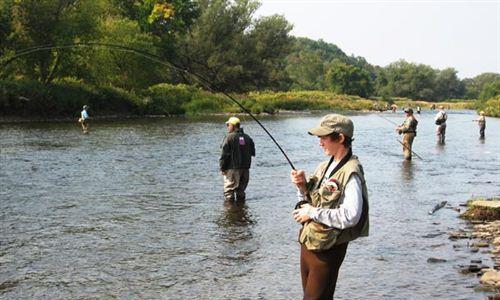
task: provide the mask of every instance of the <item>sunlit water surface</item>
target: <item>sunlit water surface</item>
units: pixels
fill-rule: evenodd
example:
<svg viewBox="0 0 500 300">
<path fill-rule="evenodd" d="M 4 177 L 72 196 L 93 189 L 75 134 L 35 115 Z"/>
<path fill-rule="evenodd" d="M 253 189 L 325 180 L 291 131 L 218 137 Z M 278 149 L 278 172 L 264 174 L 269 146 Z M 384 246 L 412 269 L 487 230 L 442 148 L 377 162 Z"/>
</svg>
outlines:
<svg viewBox="0 0 500 300">
<path fill-rule="evenodd" d="M 218 171 L 219 146 L 226 131 L 223 118 L 130 120 L 115 122 L 93 122 L 90 135 L 82 135 L 76 123 L 49 123 L 1 124 L 0 132 L 0 298 L 11 299 L 141 298 L 150 299 L 298 299 L 302 296 L 299 269 L 299 246 L 296 240 L 299 227 L 290 217 L 295 201 L 295 190 L 289 179 L 290 167 L 279 151 L 258 125 L 249 118 L 243 117 L 244 130 L 253 137 L 257 148 L 257 156 L 253 163 L 247 201 L 241 205 L 224 205 L 222 195 L 222 179 Z M 458 273 L 458 265 L 467 264 L 477 255 L 452 245 L 466 246 L 466 241 L 451 242 L 446 232 L 465 226 L 452 209 L 442 209 L 431 216 L 427 213 L 437 202 L 445 200 L 455 206 L 474 196 L 500 196 L 500 119 L 487 118 L 486 141 L 478 141 L 478 127 L 471 120 L 476 117 L 473 111 L 451 111 L 449 115 L 446 145 L 436 146 L 433 119 L 434 113 L 426 112 L 417 116 L 420 122 L 414 149 L 423 159 L 404 164 L 394 125 L 375 114 L 352 116 L 355 126 L 354 150 L 364 165 L 370 196 L 371 236 L 351 242 L 339 276 L 336 299 L 484 299 L 487 294 L 474 291 L 479 279 Z M 320 114 L 262 118 L 262 122 L 281 144 L 297 168 L 311 172 L 324 157 L 315 138 L 305 132 L 319 120 Z M 402 114 L 383 113 L 384 118 L 399 123 L 404 119 Z M 437 264 L 427 263 L 429 257 L 445 258 L 448 262 Z"/>
</svg>

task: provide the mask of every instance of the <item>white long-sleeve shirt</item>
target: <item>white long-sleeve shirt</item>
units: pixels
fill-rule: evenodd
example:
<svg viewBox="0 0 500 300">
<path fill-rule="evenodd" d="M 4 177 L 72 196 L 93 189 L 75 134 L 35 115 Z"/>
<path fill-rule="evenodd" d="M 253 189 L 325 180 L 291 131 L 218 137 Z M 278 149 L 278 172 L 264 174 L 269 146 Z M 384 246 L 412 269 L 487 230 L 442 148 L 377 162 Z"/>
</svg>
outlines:
<svg viewBox="0 0 500 300">
<path fill-rule="evenodd" d="M 363 207 L 362 186 L 361 179 L 354 173 L 349 179 L 345 187 L 344 193 L 339 200 L 341 203 L 339 207 L 330 209 L 314 207 L 308 211 L 308 215 L 313 221 L 321 223 L 327 226 L 342 229 L 353 227 L 358 223 L 361 217 Z M 326 182 L 328 176 L 338 163 L 334 161 L 325 173 L 325 177 L 322 182 Z M 298 196 L 299 200 L 304 200 L 305 196 L 299 191 Z"/>
</svg>

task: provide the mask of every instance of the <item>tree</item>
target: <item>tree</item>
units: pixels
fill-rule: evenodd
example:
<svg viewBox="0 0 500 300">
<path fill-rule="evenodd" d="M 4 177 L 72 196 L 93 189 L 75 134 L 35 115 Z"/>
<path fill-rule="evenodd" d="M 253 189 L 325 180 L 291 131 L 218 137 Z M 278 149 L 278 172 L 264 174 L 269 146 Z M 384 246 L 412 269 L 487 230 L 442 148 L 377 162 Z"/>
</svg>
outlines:
<svg viewBox="0 0 500 300">
<path fill-rule="evenodd" d="M 418 65 L 401 60 L 390 64 L 390 65 L 385 68 L 384 74 L 386 74 L 387 86 L 383 88 L 393 96 L 406 97 L 413 99 L 417 99 L 434 100 L 434 84 L 437 72 L 428 66 L 420 64 Z"/>
<path fill-rule="evenodd" d="M 351 64 L 355 61 L 349 57 L 339 48 L 333 44 L 325 42 L 321 39 L 317 41 L 306 38 L 295 38 L 294 46 L 292 52 L 288 55 L 287 60 L 286 70 L 292 82 L 292 88 L 300 90 L 325 90 L 325 75 L 329 64 L 336 59 Z"/>
<path fill-rule="evenodd" d="M 479 100 L 484 101 L 500 95 L 500 80 L 498 81 L 491 82 L 489 83 L 484 85 L 481 92 L 479 96 Z"/>
<path fill-rule="evenodd" d="M 363 97 L 369 96 L 373 91 L 373 86 L 371 80 L 370 74 L 366 71 L 356 66 L 350 65 L 347 64 L 338 60 L 332 61 L 332 63 L 326 74 L 326 82 L 329 89 L 337 93 L 356 95 Z"/>
<path fill-rule="evenodd" d="M 3 19 L 11 21 L 7 27 L 4 23 L 2 29 L 9 28 L 5 44 L 11 47 L 15 46 L 17 50 L 40 45 L 61 45 L 78 41 L 90 40 L 95 37 L 98 31 L 99 17 L 103 11 L 104 5 L 103 0 L 88 1 L 66 0 L 22 0 L 6 0 L 2 6 Z M 49 83 L 57 76 L 61 62 L 69 57 L 73 50 L 54 49 L 35 53 L 25 58 L 18 72 L 29 78 L 36 79 L 44 83 Z"/>
<path fill-rule="evenodd" d="M 240 0 L 236 1 L 222 0 L 200 1 L 201 16 L 180 41 L 177 60 L 188 69 L 205 77 L 219 88 L 228 91 L 240 91 L 256 90 L 280 87 L 276 83 L 271 82 L 272 78 L 283 78 L 284 59 L 288 54 L 292 39 L 288 35 L 291 28 L 290 24 L 281 16 L 262 17 L 254 21 L 252 17 L 258 7 L 258 2 L 251 0 Z"/>
<path fill-rule="evenodd" d="M 465 97 L 470 99 L 474 99 L 478 98 L 484 86 L 488 84 L 496 81 L 500 81 L 500 73 L 483 73 L 473 78 L 468 78 L 463 81 L 465 85 L 466 92 L 465 93 Z"/>
<path fill-rule="evenodd" d="M 462 98 L 465 93 L 465 85 L 457 76 L 457 71 L 452 68 L 448 68 L 438 72 L 435 81 L 435 88 L 434 93 L 437 100 L 451 99 Z"/>
</svg>

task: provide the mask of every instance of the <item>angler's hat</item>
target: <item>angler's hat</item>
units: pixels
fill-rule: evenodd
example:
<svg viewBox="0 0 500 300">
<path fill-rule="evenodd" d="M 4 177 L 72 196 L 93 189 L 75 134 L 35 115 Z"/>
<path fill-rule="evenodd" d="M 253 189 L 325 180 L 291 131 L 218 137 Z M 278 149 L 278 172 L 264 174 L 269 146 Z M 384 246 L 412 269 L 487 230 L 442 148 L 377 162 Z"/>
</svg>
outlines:
<svg viewBox="0 0 500 300">
<path fill-rule="evenodd" d="M 83 108 L 84 109 L 88 109 L 88 105 L 84 105 Z"/>
<path fill-rule="evenodd" d="M 413 109 L 411 108 L 407 108 L 403 111 L 406 113 L 410 113 L 413 114 Z"/>
<path fill-rule="evenodd" d="M 240 125 L 240 119 L 236 117 L 231 117 L 227 120 L 229 121 L 226 121 L 226 125 L 230 124 L 234 126 L 238 125 L 239 123 Z"/>
<path fill-rule="evenodd" d="M 341 133 L 348 137 L 353 137 L 353 133 L 354 129 L 353 122 L 348 118 L 344 116 L 337 114 L 328 114 L 322 118 L 319 124 L 307 132 L 311 135 L 320 136 L 325 136 L 335 132 L 337 133 Z"/>
</svg>

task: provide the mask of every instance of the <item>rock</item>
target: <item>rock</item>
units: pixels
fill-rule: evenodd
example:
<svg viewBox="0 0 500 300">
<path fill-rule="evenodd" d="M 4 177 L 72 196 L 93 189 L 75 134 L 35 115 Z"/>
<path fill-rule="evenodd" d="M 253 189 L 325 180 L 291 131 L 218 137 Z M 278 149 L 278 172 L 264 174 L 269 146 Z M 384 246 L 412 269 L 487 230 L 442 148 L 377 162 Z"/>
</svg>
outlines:
<svg viewBox="0 0 500 300">
<path fill-rule="evenodd" d="M 438 258 L 430 257 L 432 258 L 428 258 L 427 261 L 429 263 L 439 263 L 446 262 L 446 259 Z"/>
<path fill-rule="evenodd" d="M 430 233 L 422 236 L 422 238 L 433 238 L 444 234 L 444 232 L 439 232 L 437 233 Z"/>
<path fill-rule="evenodd" d="M 468 268 L 469 272 L 474 273 L 479 272 L 481 269 L 481 267 L 477 265 L 473 264 L 469 265 Z"/>
<path fill-rule="evenodd" d="M 448 233 L 450 239 L 462 239 L 469 238 L 469 234 L 467 232 L 461 231 L 453 231 Z"/>
<path fill-rule="evenodd" d="M 472 247 L 489 247 L 489 244 L 486 242 L 474 242 L 473 244 L 472 242 Z"/>
<path fill-rule="evenodd" d="M 500 254 L 500 246 L 497 247 L 490 252 L 493 254 Z"/>
<path fill-rule="evenodd" d="M 496 237 L 492 242 L 493 245 L 500 246 L 500 237 Z"/>
<path fill-rule="evenodd" d="M 488 286 L 498 286 L 496 285 L 500 284 L 500 271 L 494 270 L 484 273 L 481 277 L 480 282 L 481 283 Z"/>
<path fill-rule="evenodd" d="M 481 264 L 482 262 L 482 260 L 471 260 L 471 263 L 477 264 Z"/>
<path fill-rule="evenodd" d="M 481 200 L 474 200 L 468 201 L 468 209 L 462 214 L 459 216 L 465 219 L 472 220 L 489 220 L 491 221 L 496 220 L 500 220 L 500 199 L 495 199 L 485 200 L 479 199 Z"/>
<path fill-rule="evenodd" d="M 476 247 L 472 247 L 470 250 L 470 252 L 475 253 L 477 253 L 479 250 L 480 249 Z"/>
</svg>

